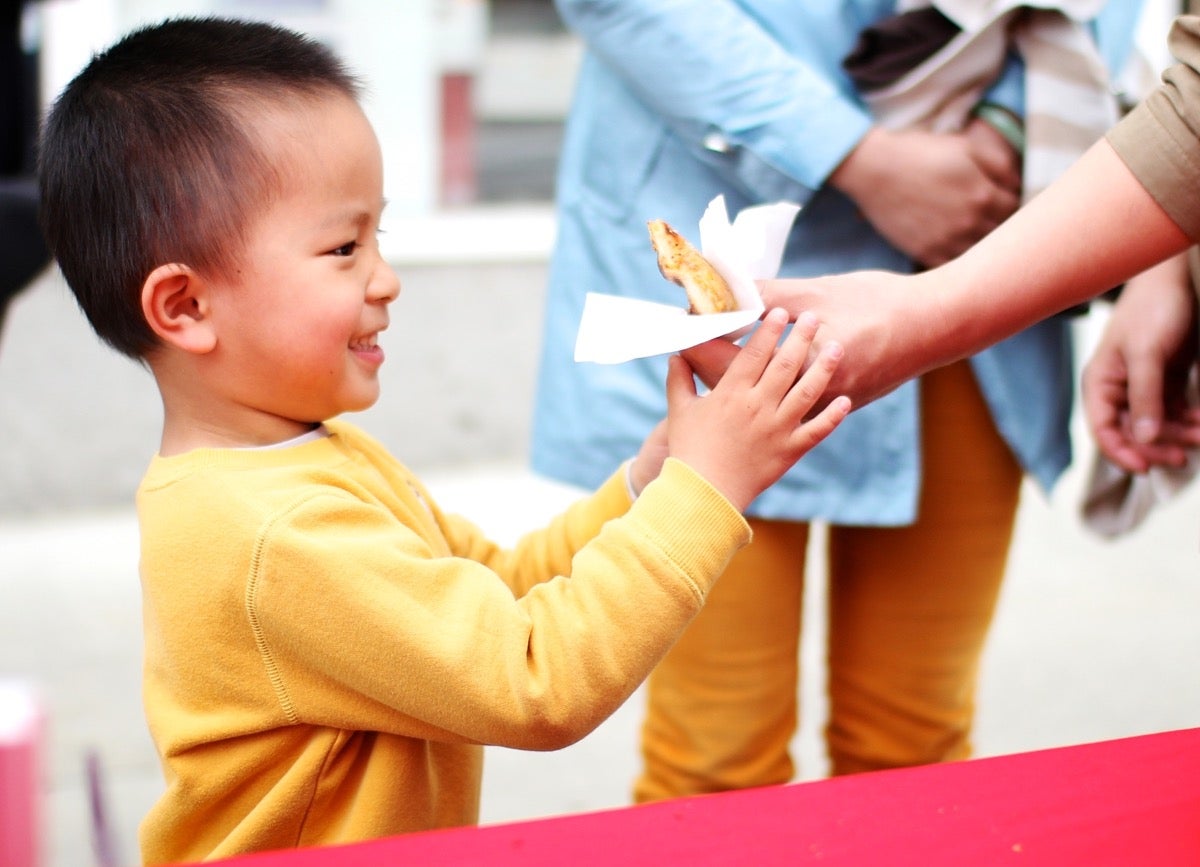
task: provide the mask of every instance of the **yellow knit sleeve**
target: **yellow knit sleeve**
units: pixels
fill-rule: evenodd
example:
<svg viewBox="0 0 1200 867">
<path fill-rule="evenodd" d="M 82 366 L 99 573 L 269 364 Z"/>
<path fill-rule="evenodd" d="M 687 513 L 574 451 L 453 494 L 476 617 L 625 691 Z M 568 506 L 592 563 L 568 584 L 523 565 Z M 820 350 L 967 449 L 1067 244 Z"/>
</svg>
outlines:
<svg viewBox="0 0 1200 867">
<path fill-rule="evenodd" d="M 489 565 L 462 556 L 440 556 L 422 536 L 374 504 L 331 493 L 315 496 L 277 519 L 264 534 L 246 600 L 264 663 L 297 721 L 345 728 L 384 731 L 427 739 L 468 741 L 534 749 L 559 748 L 589 733 L 633 692 L 698 611 L 703 598 L 734 552 L 750 538 L 747 524 L 728 502 L 684 464 L 671 460 L 628 513 L 601 523 L 593 538 L 580 545 L 565 571 L 537 584 L 519 598 Z M 591 526 L 620 500 L 611 490 L 604 490 L 549 534 L 561 537 Z M 529 552 L 548 544 L 534 535 Z M 554 542 L 565 550 L 575 543 Z"/>
<path fill-rule="evenodd" d="M 457 555 L 485 564 L 499 575 L 518 597 L 536 584 L 570 571 L 572 558 L 579 549 L 596 536 L 606 522 L 627 513 L 631 502 L 620 470 L 591 495 L 580 498 L 541 528 L 532 528 L 510 548 L 502 547 L 489 538 L 467 517 L 445 514 L 433 506 L 450 548 Z"/>
</svg>

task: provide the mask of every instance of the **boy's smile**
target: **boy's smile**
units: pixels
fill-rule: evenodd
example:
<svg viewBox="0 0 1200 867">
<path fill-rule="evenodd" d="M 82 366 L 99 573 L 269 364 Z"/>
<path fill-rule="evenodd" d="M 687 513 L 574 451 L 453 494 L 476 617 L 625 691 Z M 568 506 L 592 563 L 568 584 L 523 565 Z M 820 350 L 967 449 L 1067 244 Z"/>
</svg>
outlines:
<svg viewBox="0 0 1200 867">
<path fill-rule="evenodd" d="M 378 371 L 385 358 L 377 337 L 388 325 L 387 305 L 399 295 L 399 281 L 380 255 L 377 238 L 382 209 L 382 165 L 377 137 L 358 105 L 347 96 L 324 94 L 301 99 L 283 108 L 255 109 L 254 133 L 278 178 L 275 193 L 245 229 L 243 251 L 231 272 L 209 277 L 210 320 L 216 343 L 210 352 L 195 357 L 211 399 L 219 399 L 224 412 L 206 417 L 204 426 L 221 425 L 223 438 L 248 444 L 279 441 L 340 413 L 367 409 L 379 396 Z"/>
</svg>

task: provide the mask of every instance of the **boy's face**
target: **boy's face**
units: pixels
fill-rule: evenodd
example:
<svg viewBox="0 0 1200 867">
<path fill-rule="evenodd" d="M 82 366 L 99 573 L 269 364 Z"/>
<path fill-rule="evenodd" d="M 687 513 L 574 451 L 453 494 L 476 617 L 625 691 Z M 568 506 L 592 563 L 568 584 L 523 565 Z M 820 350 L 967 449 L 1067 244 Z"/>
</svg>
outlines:
<svg viewBox="0 0 1200 867">
<path fill-rule="evenodd" d="M 379 396 L 378 371 L 385 358 L 376 338 L 388 325 L 387 305 L 399 294 L 399 281 L 379 253 L 377 233 L 383 207 L 381 155 L 374 131 L 356 103 L 344 95 L 324 95 L 255 115 L 265 150 L 281 178 L 280 189 L 249 223 L 238 266 L 214 281 L 214 321 L 225 395 L 236 418 L 245 410 L 248 430 L 290 432 L 290 424 L 316 422 L 371 406 Z"/>
</svg>

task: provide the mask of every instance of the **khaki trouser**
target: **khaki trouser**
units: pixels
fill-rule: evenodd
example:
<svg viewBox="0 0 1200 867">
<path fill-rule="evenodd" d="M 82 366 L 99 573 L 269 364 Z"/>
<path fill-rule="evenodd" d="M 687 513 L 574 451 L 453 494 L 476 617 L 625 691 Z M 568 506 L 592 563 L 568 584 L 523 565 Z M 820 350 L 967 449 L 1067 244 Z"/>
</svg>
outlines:
<svg viewBox="0 0 1200 867">
<path fill-rule="evenodd" d="M 927 375 L 922 381 L 924 479 L 917 524 L 901 528 L 830 527 L 828 611 L 830 718 L 826 733 L 832 773 L 839 774 L 960 759 L 969 756 L 977 669 L 1003 577 L 1021 485 L 1021 468 L 997 433 L 966 361 Z M 636 802 L 788 782 L 795 772 L 788 748 L 797 724 L 798 649 L 808 524 L 754 519 L 754 541 L 731 562 L 700 614 L 648 680 L 648 713 L 641 733 L 645 768 L 635 787 Z"/>
</svg>

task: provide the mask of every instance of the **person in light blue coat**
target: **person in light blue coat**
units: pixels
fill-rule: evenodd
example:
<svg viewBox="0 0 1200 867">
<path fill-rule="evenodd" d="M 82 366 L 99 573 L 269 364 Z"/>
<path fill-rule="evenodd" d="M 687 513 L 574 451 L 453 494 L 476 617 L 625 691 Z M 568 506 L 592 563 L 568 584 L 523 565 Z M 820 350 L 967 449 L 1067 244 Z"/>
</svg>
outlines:
<svg viewBox="0 0 1200 867">
<path fill-rule="evenodd" d="M 1014 211 L 1020 195 L 1020 155 L 1014 147 L 1024 106 L 1023 65 L 1011 54 L 967 126 L 951 134 L 885 129 L 876 124 L 842 65 L 864 29 L 896 11 L 888 0 L 556 0 L 559 13 L 586 45 L 566 129 L 557 183 L 558 234 L 550 268 L 531 452 L 533 470 L 566 483 L 594 487 L 633 452 L 665 410 L 663 356 L 610 366 L 572 362 L 573 347 L 587 291 L 617 294 L 682 305 L 682 291 L 659 276 L 645 221 L 662 218 L 696 242 L 698 219 L 713 196 L 724 195 L 731 216 L 749 205 L 784 200 L 803 205 L 789 238 L 780 276 L 814 276 L 869 268 L 904 271 L 937 265 L 958 255 Z M 1069 319 L 1056 316 L 968 360 L 901 386 L 861 409 L 750 507 L 755 541 L 732 562 L 703 611 L 648 681 L 642 773 L 633 790 L 637 801 L 785 782 L 795 775 L 788 747 L 797 723 L 799 625 L 811 522 L 828 524 L 828 750 L 832 774 L 958 759 L 969 755 L 977 668 L 1003 577 L 1022 478 L 1027 473 L 1047 492 L 1072 460 L 1068 428 L 1074 375 Z M 1089 26 L 1113 79 L 1129 60 L 1140 2 L 1112 0 Z"/>
</svg>

